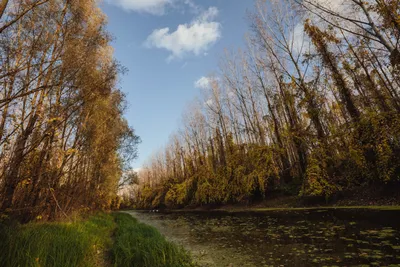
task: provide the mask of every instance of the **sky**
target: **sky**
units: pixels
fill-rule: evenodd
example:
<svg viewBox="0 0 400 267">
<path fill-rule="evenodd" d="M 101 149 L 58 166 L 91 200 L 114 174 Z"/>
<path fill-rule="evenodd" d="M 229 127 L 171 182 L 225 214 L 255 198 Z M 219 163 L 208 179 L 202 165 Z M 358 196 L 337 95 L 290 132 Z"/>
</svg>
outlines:
<svg viewBox="0 0 400 267">
<path fill-rule="evenodd" d="M 140 168 L 150 156 L 167 143 L 171 134 L 179 128 L 183 113 L 191 101 L 200 95 L 201 88 L 207 85 L 207 76 L 218 71 L 218 66 L 225 49 L 235 50 L 244 46 L 244 38 L 249 29 L 249 20 L 246 13 L 254 9 L 254 0 L 104 0 L 100 7 L 108 17 L 108 24 L 107 29 L 114 38 L 113 44 L 115 57 L 122 65 L 128 69 L 127 73 L 120 77 L 119 86 L 127 96 L 128 106 L 126 117 L 129 123 L 141 138 L 142 142 L 139 146 L 139 157 L 131 166 L 136 169 Z"/>
</svg>

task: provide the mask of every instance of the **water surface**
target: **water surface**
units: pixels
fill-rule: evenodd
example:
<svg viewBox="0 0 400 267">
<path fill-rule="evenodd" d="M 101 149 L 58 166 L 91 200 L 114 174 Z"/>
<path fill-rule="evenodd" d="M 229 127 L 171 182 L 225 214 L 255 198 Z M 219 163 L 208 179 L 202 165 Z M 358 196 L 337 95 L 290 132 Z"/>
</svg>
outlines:
<svg viewBox="0 0 400 267">
<path fill-rule="evenodd" d="M 259 212 L 240 212 L 236 213 L 218 212 L 181 212 L 159 213 L 131 211 L 128 212 L 141 221 L 155 227 L 169 239 L 183 246 L 191 252 L 200 266 L 349 266 L 400 266 L 400 211 L 390 210 L 350 210 L 330 209 L 328 210 L 287 210 Z"/>
</svg>

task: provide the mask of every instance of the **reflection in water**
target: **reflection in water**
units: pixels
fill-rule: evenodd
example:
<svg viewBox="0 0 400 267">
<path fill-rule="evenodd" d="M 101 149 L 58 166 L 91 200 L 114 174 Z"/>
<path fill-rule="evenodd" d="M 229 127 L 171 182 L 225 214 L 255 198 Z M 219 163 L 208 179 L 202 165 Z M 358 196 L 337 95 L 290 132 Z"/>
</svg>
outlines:
<svg viewBox="0 0 400 267">
<path fill-rule="evenodd" d="M 167 213 L 131 212 L 136 218 L 157 228 L 171 240 L 176 242 L 191 251 L 198 262 L 203 266 L 400 266 L 400 211 L 342 210 L 312 210 L 308 211 L 278 211 L 258 213 L 188 212 Z"/>
</svg>

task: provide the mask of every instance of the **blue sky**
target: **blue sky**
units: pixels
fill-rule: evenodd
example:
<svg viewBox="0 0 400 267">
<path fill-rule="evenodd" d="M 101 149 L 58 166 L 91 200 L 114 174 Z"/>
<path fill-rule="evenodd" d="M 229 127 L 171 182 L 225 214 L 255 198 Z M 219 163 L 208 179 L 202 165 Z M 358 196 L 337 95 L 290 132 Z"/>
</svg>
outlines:
<svg viewBox="0 0 400 267">
<path fill-rule="evenodd" d="M 126 93 L 129 106 L 126 116 L 130 124 L 142 140 L 139 150 L 140 156 L 133 164 L 132 168 L 140 168 L 146 159 L 157 150 L 166 144 L 171 134 L 179 127 L 183 111 L 194 98 L 200 95 L 200 87 L 206 80 L 201 78 L 218 71 L 218 64 L 225 48 L 236 49 L 244 46 L 244 35 L 249 29 L 249 22 L 246 12 L 253 9 L 254 0 L 105 0 L 101 6 L 108 17 L 108 30 L 115 38 L 113 44 L 116 59 L 130 71 L 120 79 L 120 87 Z"/>
</svg>

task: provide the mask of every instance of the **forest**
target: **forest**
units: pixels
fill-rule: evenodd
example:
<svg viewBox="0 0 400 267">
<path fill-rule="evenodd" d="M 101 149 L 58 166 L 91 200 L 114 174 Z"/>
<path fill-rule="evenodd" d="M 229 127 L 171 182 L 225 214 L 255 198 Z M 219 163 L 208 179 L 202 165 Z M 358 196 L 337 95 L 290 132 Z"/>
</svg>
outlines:
<svg viewBox="0 0 400 267">
<path fill-rule="evenodd" d="M 73 213 L 118 207 L 117 193 L 121 176 L 130 166 L 130 160 L 137 156 L 137 145 L 140 140 L 123 116 L 126 108 L 125 96 L 118 87 L 118 76 L 126 70 L 115 61 L 110 43 L 112 39 L 110 34 L 105 30 L 106 18 L 100 9 L 96 0 L 75 1 L 51 0 L 32 1 L 28 0 L 15 1 L 1 0 L 0 5 L 0 118 L 0 214 L 5 217 L 12 215 L 25 222 L 35 219 L 49 219 L 64 218 Z"/>
<path fill-rule="evenodd" d="M 206 85 L 202 89 L 202 98 L 193 101 L 184 114 L 181 128 L 171 135 L 169 143 L 152 156 L 139 174 L 140 185 L 127 196 L 125 202 L 138 208 L 167 207 L 171 208 L 247 202 L 265 199 L 271 192 L 278 191 L 302 197 L 319 197 L 328 200 L 346 190 L 359 187 L 399 186 L 400 172 L 400 6 L 399 0 L 360 0 L 336 1 L 293 0 L 271 1 L 256 1 L 255 11 L 248 14 L 249 33 L 245 38 L 245 47 L 236 51 L 226 50 L 222 58 L 219 71 L 209 76 Z"/>
<path fill-rule="evenodd" d="M 399 266 L 400 260 L 400 42 L 400 0 L 256 0 L 250 1 L 156 0 L 0 0 L 0 267 L 49 266 L 53 267 L 98 266 L 172 267 L 215 266 Z M 225 44 L 242 46 L 217 52 L 220 68 L 194 83 L 199 97 L 192 100 L 182 115 L 180 126 L 171 134 L 168 142 L 148 159 L 138 172 L 135 167 L 141 135 L 149 147 L 161 141 L 182 98 L 174 88 L 193 82 L 192 76 L 215 59 L 210 50 L 223 37 Z M 247 23 L 247 33 L 241 41 L 228 35 L 239 35 L 238 14 L 244 13 L 243 6 L 254 3 L 243 21 Z M 127 69 L 122 63 L 135 71 L 125 83 L 121 80 Z M 356 202 L 339 202 L 351 195 Z M 135 111 L 128 113 L 128 99 Z M 280 206 L 280 199 L 293 201 Z M 167 52 L 168 58 L 160 61 Z"/>
</svg>

